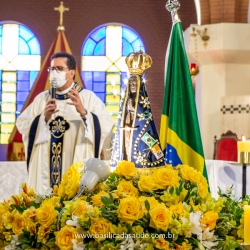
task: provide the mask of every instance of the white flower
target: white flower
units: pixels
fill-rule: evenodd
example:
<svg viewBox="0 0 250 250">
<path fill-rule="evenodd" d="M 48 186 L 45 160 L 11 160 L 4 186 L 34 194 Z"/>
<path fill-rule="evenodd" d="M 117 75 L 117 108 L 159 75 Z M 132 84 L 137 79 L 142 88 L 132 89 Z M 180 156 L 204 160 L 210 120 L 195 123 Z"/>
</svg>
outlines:
<svg viewBox="0 0 250 250">
<path fill-rule="evenodd" d="M 79 242 L 78 244 L 78 241 L 74 239 L 71 240 L 73 244 L 73 250 L 83 250 L 87 249 L 85 248 L 85 244 L 82 243 L 84 242 Z"/>
<path fill-rule="evenodd" d="M 47 197 L 51 196 L 52 192 L 53 194 L 53 190 L 52 188 L 48 188 L 44 193 L 40 193 L 39 191 L 36 191 L 36 198 L 35 203 L 42 203 L 46 198 Z"/>
<path fill-rule="evenodd" d="M 78 224 L 78 220 L 80 217 L 73 215 L 72 216 L 72 220 L 67 220 L 66 223 L 68 225 L 75 226 L 73 227 L 80 228 L 81 227 L 79 223 Z"/>
<path fill-rule="evenodd" d="M 6 248 L 3 249 L 8 250 L 15 250 L 20 249 L 20 246 L 19 245 L 23 243 L 18 241 L 18 237 L 17 235 L 13 235 L 12 238 L 11 243 L 10 241 L 10 245 L 4 247 Z"/>
<path fill-rule="evenodd" d="M 191 227 L 191 234 L 193 234 L 197 235 L 197 239 L 201 241 L 202 239 L 202 226 L 201 228 L 202 224 L 200 222 L 201 216 L 201 212 L 192 212 L 191 214 L 190 212 L 190 216 L 189 220 Z M 184 222 L 189 221 L 185 218 L 181 218 L 182 221 Z"/>
<path fill-rule="evenodd" d="M 132 238 L 127 238 L 121 243 L 120 248 L 122 250 L 134 250 L 135 246 L 135 244 Z"/>
<path fill-rule="evenodd" d="M 203 232 L 202 239 L 202 243 L 207 249 L 211 249 L 213 247 L 218 245 L 218 242 L 214 242 L 218 240 L 217 239 L 214 235 L 214 231 L 209 232 L 209 228 L 208 228 Z"/>
</svg>

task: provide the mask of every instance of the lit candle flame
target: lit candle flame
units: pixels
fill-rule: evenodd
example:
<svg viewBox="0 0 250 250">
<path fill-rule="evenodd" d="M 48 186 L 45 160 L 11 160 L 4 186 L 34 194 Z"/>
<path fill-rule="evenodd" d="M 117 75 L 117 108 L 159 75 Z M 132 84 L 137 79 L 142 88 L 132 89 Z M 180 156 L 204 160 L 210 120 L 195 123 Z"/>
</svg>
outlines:
<svg viewBox="0 0 250 250">
<path fill-rule="evenodd" d="M 246 141 L 245 136 L 243 134 L 242 139 L 243 142 Z"/>
</svg>

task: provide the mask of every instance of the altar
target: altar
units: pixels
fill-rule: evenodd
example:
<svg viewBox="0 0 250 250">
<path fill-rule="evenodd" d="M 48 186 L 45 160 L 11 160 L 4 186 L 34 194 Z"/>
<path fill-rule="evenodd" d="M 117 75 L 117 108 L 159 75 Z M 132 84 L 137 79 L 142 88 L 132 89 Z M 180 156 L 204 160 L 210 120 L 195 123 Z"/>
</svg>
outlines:
<svg viewBox="0 0 250 250">
<path fill-rule="evenodd" d="M 206 165 L 208 174 L 210 189 L 213 197 L 217 199 L 218 197 L 218 187 L 220 187 L 222 191 L 225 191 L 233 185 L 232 193 L 238 198 L 242 196 L 242 167 L 238 166 L 226 161 L 206 160 Z M 12 195 L 21 193 L 21 184 L 28 181 L 28 176 L 26 162 L 20 162 L 0 162 L 0 187 L 1 185 L 0 194 L 0 203 L 5 199 L 9 199 Z M 250 185 L 247 181 L 247 194 L 250 194 Z M 250 170 L 247 169 L 247 180 L 250 180 Z M 116 168 L 111 168 L 112 172 Z"/>
</svg>

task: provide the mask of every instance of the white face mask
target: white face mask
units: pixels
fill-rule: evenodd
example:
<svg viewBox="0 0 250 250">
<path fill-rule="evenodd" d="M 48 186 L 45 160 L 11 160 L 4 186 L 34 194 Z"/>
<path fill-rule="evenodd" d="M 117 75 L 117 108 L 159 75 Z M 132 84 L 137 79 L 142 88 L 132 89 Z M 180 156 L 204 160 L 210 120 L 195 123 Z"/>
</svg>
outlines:
<svg viewBox="0 0 250 250">
<path fill-rule="evenodd" d="M 56 70 L 54 70 L 50 72 L 50 76 L 49 78 L 50 82 L 53 80 L 57 81 L 56 82 L 55 88 L 56 86 L 56 88 L 60 88 L 66 84 L 66 82 L 71 78 L 66 79 L 66 73 L 67 73 L 69 72 L 62 71 L 58 73 Z"/>
</svg>

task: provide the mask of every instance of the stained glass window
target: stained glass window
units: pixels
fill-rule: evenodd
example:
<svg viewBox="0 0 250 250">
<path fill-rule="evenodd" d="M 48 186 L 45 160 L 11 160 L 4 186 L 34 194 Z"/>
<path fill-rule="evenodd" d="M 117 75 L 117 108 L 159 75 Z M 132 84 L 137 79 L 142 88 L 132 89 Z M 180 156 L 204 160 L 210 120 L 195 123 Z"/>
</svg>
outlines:
<svg viewBox="0 0 250 250">
<path fill-rule="evenodd" d="M 84 42 L 82 52 L 82 77 L 86 88 L 94 91 L 99 98 L 105 103 L 108 110 L 116 123 L 119 108 L 121 93 L 125 91 L 125 85 L 127 81 L 127 67 L 125 63 L 125 58 L 129 53 L 139 51 L 140 49 L 145 53 L 145 48 L 142 40 L 136 32 L 129 27 L 118 25 L 106 25 L 98 28 L 91 33 Z"/>
<path fill-rule="evenodd" d="M 1 93 L 0 98 L 0 144 L 7 144 L 14 125 L 19 114 L 38 74 L 40 70 L 41 61 L 40 50 L 40 45 L 34 33 L 26 27 L 22 25 L 11 23 L 7 23 L 3 24 L 0 24 L 0 89 Z"/>
</svg>

